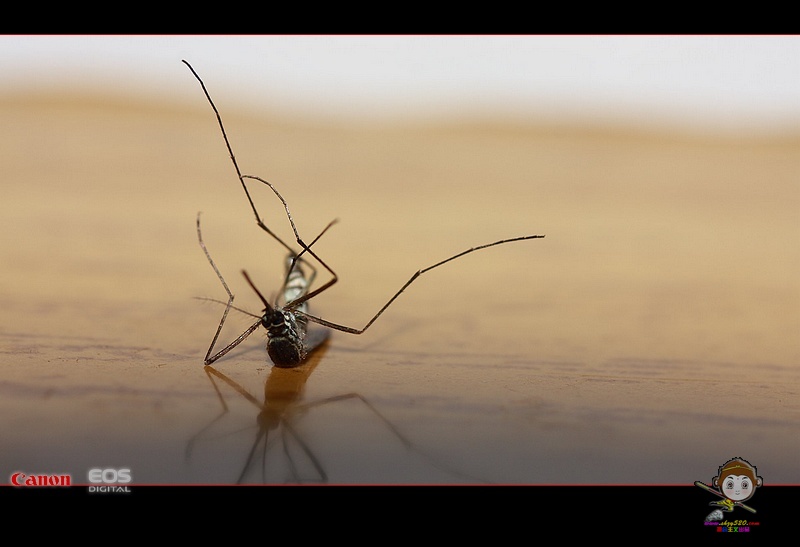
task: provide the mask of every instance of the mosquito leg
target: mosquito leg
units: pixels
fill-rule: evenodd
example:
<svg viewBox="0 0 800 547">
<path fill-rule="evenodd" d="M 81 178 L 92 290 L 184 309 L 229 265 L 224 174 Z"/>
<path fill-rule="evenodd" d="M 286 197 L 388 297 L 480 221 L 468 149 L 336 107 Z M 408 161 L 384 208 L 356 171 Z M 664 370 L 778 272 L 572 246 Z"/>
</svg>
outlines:
<svg viewBox="0 0 800 547">
<path fill-rule="evenodd" d="M 211 302 L 223 305 L 227 305 L 224 301 L 217 299 L 205 297 L 193 297 L 194 299 L 204 301 Z M 243 309 L 239 308 L 235 306 L 230 306 L 230 308 L 234 310 L 249 316 L 256 318 L 260 318 L 260 316 L 251 313 Z"/>
<path fill-rule="evenodd" d="M 262 178 L 251 175 L 245 175 L 242 177 L 256 180 L 268 186 L 279 199 L 282 203 L 297 241 L 302 249 L 299 253 L 295 253 L 296 258 L 310 265 L 307 261 L 298 257 L 307 252 L 312 256 L 331 274 L 332 278 L 326 283 L 317 289 L 295 300 L 291 303 L 293 307 L 302 303 L 312 298 L 318 294 L 328 289 L 338 281 L 338 276 L 320 257 L 311 250 L 311 245 L 306 244 L 300 236 L 286 201 L 273 184 Z M 256 211 L 257 222 L 260 227 L 272 235 L 272 233 L 261 220 Z M 316 241 L 336 220 L 332 221 L 314 241 Z"/>
<path fill-rule="evenodd" d="M 319 261 L 333 276 L 332 280 L 309 295 L 305 295 L 303 302 L 333 285 L 337 280 L 336 274 L 320 259 L 309 248 L 301 239 L 295 225 L 285 201 L 271 183 L 257 177 L 242 174 L 226 132 L 220 114 L 203 81 L 191 65 L 185 60 L 181 60 L 190 70 L 200 84 L 205 95 L 216 116 L 225 144 L 239 180 L 259 226 L 296 257 L 293 264 L 298 260 L 299 255 L 307 251 Z M 244 177 L 256 179 L 269 186 L 282 202 L 288 216 L 297 241 L 303 248 L 299 254 L 286 243 L 265 224 L 259 214 L 245 182 Z M 315 275 L 315 269 L 309 262 L 303 261 L 307 264 Z"/>
<path fill-rule="evenodd" d="M 247 199 L 256 218 L 258 225 L 291 253 L 296 254 L 293 248 L 286 243 L 263 223 L 253 201 L 245 182 L 226 132 L 220 114 L 207 89 L 203 81 L 191 65 L 185 60 L 181 61 L 187 66 L 198 81 L 208 101 L 214 112 L 224 140 L 225 144 L 239 180 L 246 195 Z"/>
<path fill-rule="evenodd" d="M 430 266 L 420 270 L 413 274 L 410 278 L 369 321 L 363 328 L 358 329 L 337 324 L 304 312 L 297 312 L 312 321 L 327 327 L 352 334 L 360 334 L 366 331 L 399 296 L 403 291 L 415 281 L 418 277 L 427 272 L 472 252 L 494 246 L 511 242 L 540 238 L 546 237 L 543 235 L 531 235 L 502 240 L 468 249 Z"/>
<path fill-rule="evenodd" d="M 280 291 L 284 294 L 292 273 L 295 269 L 296 265 L 302 254 L 306 252 L 305 249 L 298 254 L 292 254 L 290 264 L 288 265 L 285 278 Z M 305 283 L 306 287 L 311 287 L 316 277 L 317 271 L 311 264 L 306 261 L 303 261 L 310 267 L 311 272 Z M 313 246 L 330 227 L 338 221 L 338 219 L 332 220 L 308 246 L 309 248 Z M 298 299 L 298 298 L 293 299 L 293 300 L 285 302 L 285 306 L 291 307 Z M 304 293 L 298 296 L 303 296 Z"/>
<path fill-rule="evenodd" d="M 198 238 L 200 245 L 213 269 L 224 287 L 228 295 L 228 299 L 226 307 L 206 355 L 204 359 L 204 364 L 209 364 L 209 358 L 217 341 L 225 321 L 232 305 L 234 297 L 219 270 L 213 261 L 209 252 L 202 238 L 200 223 L 200 217 L 201 213 L 198 213 L 196 221 Z"/>
<path fill-rule="evenodd" d="M 261 321 L 260 319 L 243 332 L 243 333 L 227 346 L 211 357 L 205 359 L 204 364 L 207 365 L 211 365 L 226 354 L 233 349 L 243 341 L 259 327 L 261 326 Z"/>
<path fill-rule="evenodd" d="M 198 213 L 197 220 L 197 231 L 199 243 L 217 276 L 228 294 L 228 299 L 225 310 L 204 359 L 204 364 L 209 365 L 226 354 L 250 335 L 253 331 L 257 329 L 261 323 L 260 318 L 235 340 L 230 344 L 212 356 L 213 349 L 218 339 L 233 302 L 234 296 L 230 290 L 221 273 L 214 262 L 202 238 L 200 223 L 200 213 Z"/>
</svg>

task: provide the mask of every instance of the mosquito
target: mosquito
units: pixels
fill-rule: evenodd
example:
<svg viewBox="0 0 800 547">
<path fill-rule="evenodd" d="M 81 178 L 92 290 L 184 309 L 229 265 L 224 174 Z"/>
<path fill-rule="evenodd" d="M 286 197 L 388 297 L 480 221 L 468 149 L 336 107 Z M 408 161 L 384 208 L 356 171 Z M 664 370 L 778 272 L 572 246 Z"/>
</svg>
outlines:
<svg viewBox="0 0 800 547">
<path fill-rule="evenodd" d="M 246 280 L 265 306 L 260 316 L 233 306 L 234 296 L 207 248 L 202 236 L 199 212 L 197 216 L 197 233 L 199 243 L 212 267 L 228 295 L 227 302 L 211 299 L 205 299 L 226 305 L 223 315 L 204 359 L 204 365 L 210 365 L 233 349 L 262 325 L 267 331 L 267 351 L 270 358 L 276 366 L 286 368 L 294 367 L 306 360 L 307 356 L 324 342 L 329 334 L 329 329 L 319 329 L 309 332 L 307 315 L 308 303 L 304 298 L 314 280 L 316 272 L 307 277 L 298 259 L 298 254 L 290 253 L 286 259 L 287 274 L 281 292 L 283 303 L 277 299 L 271 305 L 252 281 L 246 271 L 242 271 Z M 232 308 L 257 320 L 232 342 L 216 353 L 212 354 L 228 314 Z M 336 221 L 331 221 L 311 243 L 312 246 Z"/>
<path fill-rule="evenodd" d="M 183 60 L 199 83 L 215 115 L 231 160 L 254 215 L 258 226 L 288 250 L 287 269 L 282 291 L 285 303 L 279 306 L 269 304 L 244 269 L 242 274 L 264 305 L 263 315 L 258 316 L 232 306 L 234 297 L 214 262 L 202 239 L 199 214 L 197 220 L 197 228 L 200 244 L 213 268 L 228 294 L 228 301 L 220 323 L 204 360 L 204 365 L 210 365 L 233 349 L 261 326 L 267 329 L 268 342 L 267 346 L 268 354 L 276 366 L 289 368 L 300 365 L 315 347 L 306 341 L 307 325 L 310 321 L 328 328 L 351 334 L 359 335 L 365 332 L 410 285 L 423 274 L 473 252 L 508 243 L 546 237 L 542 235 L 520 236 L 472 247 L 429 266 L 416 271 L 409 279 L 377 312 L 361 329 L 335 323 L 309 313 L 307 305 L 308 301 L 331 287 L 339 280 L 334 270 L 310 248 L 337 220 L 331 221 L 310 244 L 306 244 L 300 236 L 286 201 L 271 182 L 254 175 L 243 175 L 234 154 L 218 110 L 203 81 L 188 61 Z M 249 192 L 245 179 L 255 180 L 268 186 L 281 202 L 301 251 L 297 252 L 269 228 L 263 221 Z M 228 314 L 232 308 L 258 319 L 232 342 L 214 355 L 213 350 Z M 317 271 L 303 256 L 306 252 L 313 258 L 332 276 L 327 282 L 313 290 L 309 289 Z M 312 271 L 311 277 L 306 278 L 301 265 L 307 265 Z"/>
</svg>

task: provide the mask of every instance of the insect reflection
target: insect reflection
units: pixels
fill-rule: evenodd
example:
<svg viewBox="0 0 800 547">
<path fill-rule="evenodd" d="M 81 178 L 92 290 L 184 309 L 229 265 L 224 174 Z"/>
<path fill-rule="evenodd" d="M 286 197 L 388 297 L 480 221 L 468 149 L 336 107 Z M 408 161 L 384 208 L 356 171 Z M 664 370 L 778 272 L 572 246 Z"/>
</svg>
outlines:
<svg viewBox="0 0 800 547">
<path fill-rule="evenodd" d="M 267 482 L 267 455 L 269 447 L 276 442 L 280 442 L 291 476 L 285 481 L 290 483 L 327 482 L 328 476 L 322 464 L 295 427 L 295 421 L 312 409 L 331 403 L 353 399 L 359 399 L 394 435 L 407 449 L 413 446 L 366 398 L 357 393 L 347 393 L 305 403 L 301 401 L 306 382 L 320 361 L 319 352 L 300 366 L 289 368 L 273 367 L 265 381 L 263 402 L 254 396 L 238 383 L 211 366 L 203 367 L 214 388 L 222 406 L 221 413 L 189 440 L 186 449 L 186 459 L 190 459 L 195 446 L 229 410 L 218 381 L 228 386 L 258 409 L 256 434 L 236 483 L 240 485 L 253 470 L 258 454 L 261 458 L 261 483 Z M 304 475 L 297 460 L 297 455 L 309 462 L 313 472 Z"/>
<path fill-rule="evenodd" d="M 293 484 L 308 483 L 328 483 L 328 475 L 323 464 L 303 437 L 296 425 L 309 411 L 328 404 L 350 400 L 356 400 L 365 406 L 379 421 L 404 447 L 410 453 L 416 453 L 427 465 L 463 482 L 482 483 L 486 481 L 457 470 L 419 448 L 398 430 L 367 398 L 356 392 L 350 392 L 303 403 L 303 394 L 306 383 L 320 361 L 325 349 L 324 341 L 313 356 L 297 367 L 272 367 L 264 385 L 264 398 L 260 400 L 237 382 L 208 364 L 204 370 L 214 389 L 222 407 L 220 413 L 188 440 L 185 451 L 186 462 L 190 461 L 197 445 L 209 441 L 215 425 L 228 414 L 229 408 L 219 384 L 226 385 L 257 409 L 255 435 L 235 484 L 242 484 L 256 472 L 257 463 L 260 458 L 260 483 L 271 483 L 268 479 L 268 454 L 277 443 L 283 452 L 289 475 L 282 482 Z M 308 335 L 313 336 L 318 332 L 312 329 Z M 272 470 L 280 463 L 273 460 Z"/>
</svg>

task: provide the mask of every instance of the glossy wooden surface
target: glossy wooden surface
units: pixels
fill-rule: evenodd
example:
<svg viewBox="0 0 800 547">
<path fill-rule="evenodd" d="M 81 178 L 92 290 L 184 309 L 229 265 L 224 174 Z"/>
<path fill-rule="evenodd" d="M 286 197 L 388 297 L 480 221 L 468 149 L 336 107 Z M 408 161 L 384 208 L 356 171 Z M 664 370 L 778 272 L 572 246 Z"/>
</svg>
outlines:
<svg viewBox="0 0 800 547">
<path fill-rule="evenodd" d="M 284 251 L 256 226 L 210 110 L 201 96 L 191 106 L 131 104 L 104 99 L 40 97 L 0 101 L 0 184 L 2 188 L 0 318 L 0 483 L 16 471 L 69 474 L 81 483 L 93 467 L 131 468 L 134 484 L 231 484 L 236 482 L 604 484 L 687 484 L 710 479 L 727 459 L 739 456 L 756 465 L 767 483 L 797 483 L 800 446 L 800 137 L 718 137 L 592 127 L 544 127 L 461 121 L 402 126 L 340 125 L 244 114 L 219 103 L 241 170 L 273 181 L 287 200 L 302 236 L 310 240 L 333 218 L 341 220 L 313 247 L 339 274 L 339 283 L 312 301 L 312 312 L 338 323 L 360 328 L 415 271 L 475 245 L 518 235 L 547 234 L 544 239 L 513 243 L 471 254 L 423 275 L 360 337 L 338 332 L 301 370 L 277 370 L 268 363 L 260 330 L 206 372 L 202 364 L 222 307 L 192 297 L 226 297 L 197 242 L 195 219 L 199 210 L 206 243 L 242 307 L 256 313 L 261 306 L 239 272 L 245 267 L 266 296 L 280 285 Z M 254 198 L 266 221 L 290 243 L 294 239 L 279 203 L 265 188 L 254 188 Z M 231 341 L 253 320 L 232 311 L 223 337 Z"/>
</svg>

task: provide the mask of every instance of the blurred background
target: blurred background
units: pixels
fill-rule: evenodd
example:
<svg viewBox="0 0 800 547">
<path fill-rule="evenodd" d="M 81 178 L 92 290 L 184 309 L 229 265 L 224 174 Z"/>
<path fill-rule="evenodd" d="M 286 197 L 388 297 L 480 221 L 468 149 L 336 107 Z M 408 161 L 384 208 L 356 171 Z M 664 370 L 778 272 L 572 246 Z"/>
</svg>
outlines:
<svg viewBox="0 0 800 547">
<path fill-rule="evenodd" d="M 220 103 L 254 111 L 279 111 L 298 115 L 352 120 L 378 118 L 447 118 L 477 115 L 508 118 L 513 121 L 570 120 L 622 123 L 649 126 L 653 124 L 700 130 L 778 131 L 794 129 L 800 120 L 800 39 L 795 36 L 275 36 L 21 36 L 0 36 L 0 94 L 37 93 L 53 88 L 62 93 L 156 97 L 183 105 L 193 103 L 197 90 L 185 85 L 185 75 L 175 68 L 175 59 L 188 59 L 213 86 L 214 95 Z"/>
<path fill-rule="evenodd" d="M 18 36 L 0 36 L 0 310 L 0 438 L 0 482 L 12 471 L 70 472 L 80 482 L 94 466 L 131 467 L 135 483 L 290 482 L 296 479 L 278 446 L 263 452 L 267 479 L 244 463 L 257 433 L 266 409 L 290 420 L 311 449 L 290 451 L 310 476 L 332 482 L 668 483 L 688 485 L 710 477 L 731 456 L 749 459 L 769 483 L 799 483 L 800 420 L 800 39 L 794 36 Z M 197 242 L 196 217 L 201 210 L 204 240 L 242 308 L 257 314 L 262 306 L 239 272 L 245 267 L 267 298 L 275 294 L 283 274 L 284 250 L 256 227 L 208 101 L 182 58 L 194 65 L 219 109 L 241 169 L 277 184 L 307 242 L 335 218 L 341 219 L 314 247 L 339 274 L 338 284 L 312 300 L 312 313 L 359 329 L 415 271 L 475 245 L 532 233 L 548 237 L 475 252 L 421 277 L 360 337 L 336 331 L 310 366 L 282 378 L 268 362 L 260 330 L 215 364 L 228 414 L 202 364 L 223 308 L 194 297 L 226 298 Z M 251 189 L 262 217 L 288 243 L 295 241 L 280 203 L 261 185 Z M 234 340 L 254 319 L 232 311 L 220 342 Z M 304 404 L 356 393 L 317 412 Z M 223 437 L 225 431 L 248 428 L 245 437 Z"/>
</svg>

